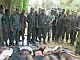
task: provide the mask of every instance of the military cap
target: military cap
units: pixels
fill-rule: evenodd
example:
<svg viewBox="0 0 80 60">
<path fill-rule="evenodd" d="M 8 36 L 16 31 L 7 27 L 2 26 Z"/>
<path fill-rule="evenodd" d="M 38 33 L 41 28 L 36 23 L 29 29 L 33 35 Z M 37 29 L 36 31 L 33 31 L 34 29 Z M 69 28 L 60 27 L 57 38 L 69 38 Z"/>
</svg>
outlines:
<svg viewBox="0 0 80 60">
<path fill-rule="evenodd" d="M 20 8 L 18 7 L 16 7 L 16 11 L 20 11 Z"/>
</svg>

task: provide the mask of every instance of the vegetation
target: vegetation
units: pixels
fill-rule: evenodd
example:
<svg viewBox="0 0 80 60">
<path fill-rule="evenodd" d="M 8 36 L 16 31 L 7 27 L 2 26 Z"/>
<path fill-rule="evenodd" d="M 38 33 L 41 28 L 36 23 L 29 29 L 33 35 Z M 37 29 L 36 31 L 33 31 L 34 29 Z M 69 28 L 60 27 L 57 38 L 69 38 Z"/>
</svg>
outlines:
<svg viewBox="0 0 80 60">
<path fill-rule="evenodd" d="M 3 4 L 4 8 L 8 8 L 10 11 L 11 14 L 13 10 L 14 7 L 15 9 L 15 6 L 18 7 L 20 7 L 20 10 L 26 10 L 28 5 L 28 1 L 30 0 L 0 0 L 0 4 Z"/>
<path fill-rule="evenodd" d="M 11 14 L 11 12 L 12 12 L 14 7 L 16 6 L 20 7 L 21 12 L 22 10 L 26 10 L 29 4 L 29 0 L 0 0 L 0 4 L 3 4 L 5 8 L 9 8 Z M 59 7 L 71 10 L 80 11 L 80 0 L 59 0 L 60 3 L 55 5 L 57 6 L 58 7 Z M 54 7 L 53 0 L 42 0 L 42 5 L 39 5 L 39 2 L 37 0 L 34 4 L 34 7 L 37 8 L 39 8 L 41 6 L 44 8 L 49 9 L 53 7 Z"/>
</svg>

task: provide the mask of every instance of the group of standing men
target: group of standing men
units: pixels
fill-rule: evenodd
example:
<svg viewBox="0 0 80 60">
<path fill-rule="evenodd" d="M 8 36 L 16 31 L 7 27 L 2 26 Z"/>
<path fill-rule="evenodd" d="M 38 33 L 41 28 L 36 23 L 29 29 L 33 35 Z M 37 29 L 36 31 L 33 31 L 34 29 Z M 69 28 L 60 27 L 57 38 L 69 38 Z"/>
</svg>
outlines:
<svg viewBox="0 0 80 60">
<path fill-rule="evenodd" d="M 4 45 L 8 46 L 7 40 L 9 39 L 9 43 L 10 47 L 12 45 L 14 45 L 14 39 L 16 41 L 15 45 L 19 46 L 17 45 L 19 45 L 20 35 L 22 35 L 22 39 L 24 40 L 24 36 L 26 24 L 26 18 L 24 14 L 26 12 L 23 11 L 19 14 L 20 9 L 18 7 L 14 9 L 13 13 L 12 13 L 10 17 L 9 12 L 9 10 L 7 9 L 5 9 L 5 13 L 3 13 L 3 7 L 4 6 L 0 5 L 0 46 L 4 46 Z M 4 42 L 5 42 L 5 43 L 4 44 Z"/>
<path fill-rule="evenodd" d="M 42 41 L 41 38 L 43 38 L 43 44 L 47 44 L 46 41 L 46 36 L 48 31 L 48 37 L 47 42 L 50 43 L 51 34 L 52 32 L 52 41 L 57 42 L 55 43 L 59 42 L 59 39 L 62 35 L 62 44 L 64 41 L 64 37 L 66 32 L 66 42 L 68 42 L 69 36 L 70 33 L 70 37 L 71 41 L 70 44 L 73 45 L 74 45 L 74 43 L 76 39 L 76 34 L 80 27 L 79 28 L 80 22 L 80 17 L 77 17 L 77 15 L 74 11 L 72 14 L 70 14 L 68 9 L 65 14 L 65 9 L 61 9 L 63 10 L 58 12 L 60 13 L 57 13 L 57 10 L 55 8 L 51 9 L 50 13 L 47 15 L 46 16 L 45 9 L 43 9 L 39 8 L 39 14 L 36 10 L 34 14 L 34 8 L 32 7 L 31 6 L 30 13 L 27 14 L 27 17 L 24 15 L 25 11 L 21 11 L 23 12 L 19 13 L 19 9 L 20 10 L 18 7 L 16 8 L 15 9 L 11 15 L 9 15 L 9 10 L 7 9 L 5 9 L 5 15 L 3 12 L 3 7 L 4 6 L 0 5 L 0 41 L 1 39 L 0 45 L 3 45 L 5 41 L 5 44 L 8 46 L 7 40 L 9 39 L 10 41 L 9 40 L 9 45 L 14 45 L 14 39 L 16 42 L 15 46 L 16 44 L 18 47 L 20 38 L 21 34 L 22 36 L 22 45 L 24 45 L 24 38 L 25 40 L 24 35 L 26 26 L 26 22 L 28 23 L 27 36 L 27 45 L 29 45 L 29 43 L 33 44 L 33 45 L 37 44 L 34 42 L 38 40 L 37 39 L 36 37 L 40 38 L 39 39 L 39 43 L 40 45 Z M 32 36 L 32 40 L 31 38 Z"/>
<path fill-rule="evenodd" d="M 76 35 L 78 30 L 80 30 L 77 28 L 80 28 L 79 25 L 80 21 L 79 23 L 79 17 L 77 16 L 77 12 L 74 12 L 74 11 L 70 13 L 70 11 L 69 10 L 65 11 L 65 9 L 63 9 L 57 13 L 57 10 L 54 8 L 53 7 L 48 15 L 46 15 L 45 10 L 40 8 L 39 11 L 39 12 L 38 14 L 36 10 L 34 14 L 34 8 L 31 8 L 30 12 L 27 16 L 28 28 L 28 35 L 27 44 L 31 43 L 32 41 L 32 44 L 35 44 L 35 36 L 38 36 L 39 38 L 39 43 L 40 45 L 42 40 L 40 39 L 43 38 L 43 44 L 47 44 L 46 41 L 46 36 L 48 32 L 48 37 L 47 42 L 50 43 L 51 34 L 52 32 L 52 41 L 58 43 L 59 43 L 59 39 L 61 36 L 61 43 L 65 42 L 64 41 L 65 34 L 66 36 L 66 43 L 68 43 L 69 37 L 70 35 L 70 41 L 71 39 L 70 44 L 72 46 L 73 46 L 76 39 Z M 32 39 L 30 39 L 30 37 L 32 34 Z"/>
</svg>

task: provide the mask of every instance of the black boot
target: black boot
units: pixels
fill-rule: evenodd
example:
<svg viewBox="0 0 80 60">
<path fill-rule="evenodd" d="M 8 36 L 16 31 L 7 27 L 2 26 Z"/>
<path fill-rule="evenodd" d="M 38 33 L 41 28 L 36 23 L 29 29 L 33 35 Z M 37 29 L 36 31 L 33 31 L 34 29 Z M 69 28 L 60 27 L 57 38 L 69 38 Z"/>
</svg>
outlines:
<svg viewBox="0 0 80 60">
<path fill-rule="evenodd" d="M 50 43 L 50 37 L 48 37 L 48 41 L 46 42 Z"/>
<path fill-rule="evenodd" d="M 24 40 L 22 40 L 22 46 L 24 46 Z"/>
<path fill-rule="evenodd" d="M 68 43 L 68 40 L 66 40 L 66 43 Z"/>
</svg>

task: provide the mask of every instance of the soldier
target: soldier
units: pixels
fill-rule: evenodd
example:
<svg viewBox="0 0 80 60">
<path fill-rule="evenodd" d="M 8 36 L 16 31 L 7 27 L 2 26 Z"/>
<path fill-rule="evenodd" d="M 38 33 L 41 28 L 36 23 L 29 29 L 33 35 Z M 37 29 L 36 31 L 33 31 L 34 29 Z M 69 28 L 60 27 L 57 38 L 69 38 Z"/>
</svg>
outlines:
<svg viewBox="0 0 80 60">
<path fill-rule="evenodd" d="M 0 46 L 3 46 L 4 45 L 3 38 L 2 27 L 2 22 L 1 19 L 2 21 L 3 11 L 3 7 L 4 6 L 0 5 Z"/>
<path fill-rule="evenodd" d="M 48 32 L 48 43 L 50 43 L 50 41 L 52 30 L 52 24 L 55 19 L 54 12 L 54 10 L 51 10 L 51 14 L 49 15 L 47 20 L 48 24 L 47 28 Z"/>
<path fill-rule="evenodd" d="M 63 15 L 62 20 L 62 43 L 65 35 L 66 32 L 66 42 L 68 42 L 69 37 L 70 25 L 70 18 L 68 14 L 70 13 L 67 11 L 66 14 Z"/>
<path fill-rule="evenodd" d="M 56 30 L 55 39 L 59 44 L 59 41 L 58 40 L 62 33 L 62 12 L 59 12 L 59 15 L 56 22 L 57 22 L 56 26 Z"/>
<path fill-rule="evenodd" d="M 19 13 L 19 9 L 18 6 L 12 15 L 11 14 L 10 21 L 10 28 L 13 35 L 13 39 L 11 41 L 10 39 L 10 44 L 13 45 L 14 39 L 16 41 L 16 45 L 19 45 L 19 36 L 20 24 L 20 17 Z"/>
<path fill-rule="evenodd" d="M 38 15 L 37 11 L 35 11 L 35 15 L 36 19 L 35 17 L 35 22 L 36 26 L 35 24 L 36 30 L 36 41 L 39 41 L 37 40 L 38 34 L 38 29 L 37 25 Z"/>
<path fill-rule="evenodd" d="M 24 45 L 24 37 L 26 25 L 26 16 L 24 15 L 25 11 L 23 9 L 22 12 L 20 15 L 20 34 L 22 37 L 22 45 Z"/>
<path fill-rule="evenodd" d="M 35 35 L 36 37 L 35 33 L 36 34 L 35 21 L 35 17 L 36 19 L 35 15 L 33 6 L 30 10 L 30 12 L 27 16 L 28 28 L 28 30 L 27 35 L 28 33 L 27 40 L 27 45 L 29 45 L 29 43 L 35 44 L 34 39 L 35 41 Z M 32 36 L 32 41 L 30 38 Z M 31 35 L 31 34 L 32 34 L 33 35 Z"/>
<path fill-rule="evenodd" d="M 73 13 L 73 15 L 71 21 L 71 25 L 70 34 L 71 42 L 71 46 L 73 46 L 76 38 L 76 32 L 77 34 L 76 27 L 78 27 L 78 23 L 76 13 Z"/>
<path fill-rule="evenodd" d="M 43 9 L 42 8 L 41 13 L 39 16 L 38 21 L 38 25 L 39 31 L 38 29 L 39 33 L 39 42 L 41 45 L 41 38 L 43 35 L 43 43 L 46 44 L 46 40 L 45 42 L 46 36 L 46 27 L 47 17 L 45 13 L 45 10 Z"/>
<path fill-rule="evenodd" d="M 39 10 L 37 14 L 36 15 L 36 39 L 38 42 L 37 38 L 39 34 L 38 31 L 38 23 L 37 25 L 38 21 L 39 14 L 41 14 L 41 8 L 39 8 Z"/>
<path fill-rule="evenodd" d="M 53 22 L 52 27 L 52 40 L 54 41 L 56 29 L 56 20 L 58 17 L 57 11 L 54 9 L 54 13 L 55 19 Z"/>
<path fill-rule="evenodd" d="M 10 29 L 10 23 L 9 14 L 9 10 L 7 9 L 5 9 L 5 13 L 2 18 L 3 31 L 3 38 L 6 44 L 7 47 L 8 45 L 7 41 L 9 38 L 10 31 L 9 33 Z"/>
<path fill-rule="evenodd" d="M 76 52 L 77 53 L 80 55 L 80 16 L 78 16 L 78 27 L 76 27 L 79 32 L 78 41 L 77 40 Z"/>
</svg>

